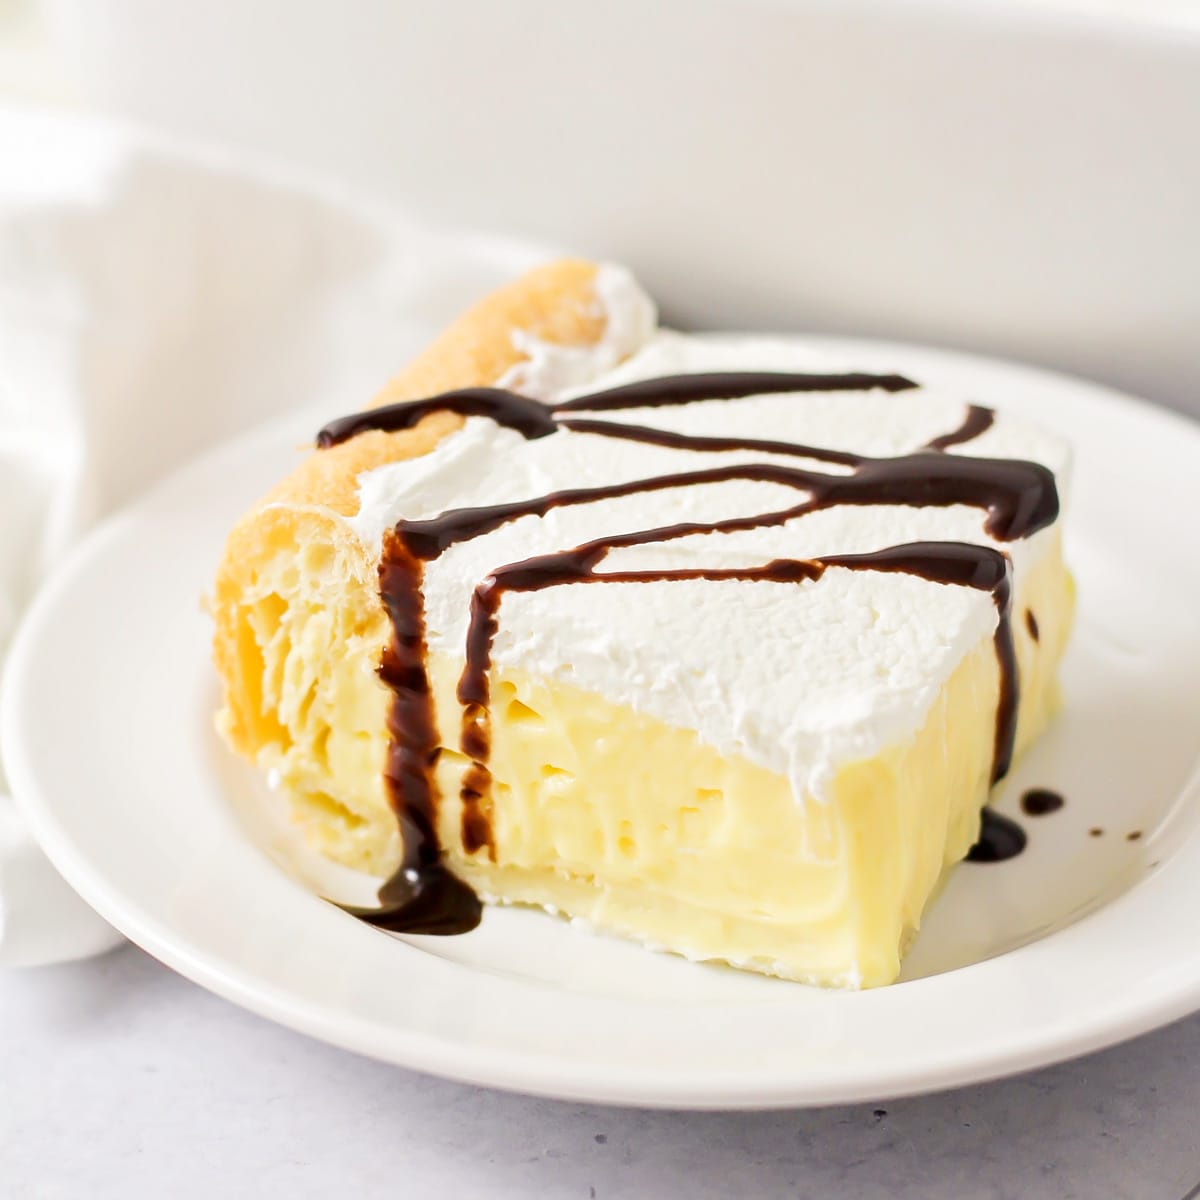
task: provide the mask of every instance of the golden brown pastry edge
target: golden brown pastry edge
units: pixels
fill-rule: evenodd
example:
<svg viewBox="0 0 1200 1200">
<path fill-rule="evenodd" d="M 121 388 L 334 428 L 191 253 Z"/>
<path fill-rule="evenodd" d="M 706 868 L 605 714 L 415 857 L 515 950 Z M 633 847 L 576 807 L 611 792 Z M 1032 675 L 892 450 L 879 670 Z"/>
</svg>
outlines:
<svg viewBox="0 0 1200 1200">
<path fill-rule="evenodd" d="M 391 433 L 370 431 L 332 448 L 311 452 L 236 523 L 227 540 L 208 605 L 214 622 L 213 655 L 224 693 L 218 728 L 233 748 L 252 759 L 266 742 L 284 732 L 276 719 L 261 710 L 260 658 L 254 653 L 244 598 L 255 594 L 255 581 L 264 564 L 306 538 L 323 537 L 336 547 L 352 588 L 376 588 L 377 548 L 364 546 L 338 517 L 353 516 L 358 510 L 358 476 L 383 465 L 429 453 L 446 436 L 462 425 L 462 418 L 448 410 L 431 414 L 412 429 Z M 597 266 L 590 261 L 567 259 L 541 266 L 484 298 L 455 321 L 413 361 L 388 382 L 367 408 L 421 398 L 456 388 L 491 385 L 526 355 L 514 346 L 513 332 L 520 330 L 543 342 L 572 346 L 594 345 L 605 332 L 605 318 L 593 287 Z"/>
</svg>

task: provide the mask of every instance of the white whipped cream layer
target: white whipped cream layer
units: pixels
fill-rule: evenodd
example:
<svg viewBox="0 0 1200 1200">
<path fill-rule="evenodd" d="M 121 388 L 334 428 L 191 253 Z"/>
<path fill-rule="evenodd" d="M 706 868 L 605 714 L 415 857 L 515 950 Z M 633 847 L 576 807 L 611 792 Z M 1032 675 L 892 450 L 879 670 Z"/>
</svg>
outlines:
<svg viewBox="0 0 1200 1200">
<path fill-rule="evenodd" d="M 824 796 L 837 769 L 915 735 L 946 680 L 968 652 L 994 633 L 998 617 L 991 593 L 901 574 L 831 568 L 818 580 L 801 583 L 698 580 L 575 584 L 503 596 L 491 663 L 587 690 L 696 734 L 723 754 L 738 755 L 788 777 L 797 796 Z M 835 474 L 849 468 L 757 452 L 691 452 L 564 430 L 531 442 L 485 418 L 472 418 L 425 457 L 388 465 L 360 476 L 361 508 L 350 524 L 364 543 L 375 547 L 396 521 L 433 518 L 445 511 L 736 463 L 773 462 Z M 426 567 L 424 588 L 429 652 L 462 658 L 474 587 L 500 566 L 607 536 L 687 522 L 711 522 L 793 508 L 805 494 L 780 484 L 733 480 L 554 508 L 544 517 L 528 516 L 453 547 Z M 783 394 L 595 414 L 601 419 L 691 433 L 782 440 L 878 456 L 903 455 L 960 426 L 971 398 L 922 387 L 908 391 Z M 844 506 L 810 513 L 781 525 L 612 550 L 597 572 L 760 566 L 770 560 L 868 552 L 911 541 L 947 540 L 995 545 L 1013 557 L 1016 586 L 1047 544 L 1049 529 L 1025 541 L 998 543 L 985 536 L 983 510 L 969 507 Z M 575 350 L 568 371 L 552 351 L 526 366 L 524 388 L 556 400 L 643 378 L 704 371 L 850 371 L 862 364 L 834 361 L 790 337 L 690 336 L 655 330 L 645 316 L 653 310 L 633 285 L 610 289 L 610 329 L 640 331 L 626 361 L 613 367 L 611 342 L 598 348 L 587 366 Z M 989 431 L 950 452 L 1039 460 L 1061 476 L 1068 469 L 1068 450 L 1059 439 L 999 414 Z"/>
<path fill-rule="evenodd" d="M 541 340 L 522 330 L 513 330 L 512 343 L 525 357 L 502 375 L 495 384 L 544 400 L 559 399 L 568 389 L 583 387 L 633 354 L 653 337 L 657 324 L 657 307 L 628 269 L 617 264 L 606 263 L 598 266 L 592 285 L 596 315 L 605 320 L 602 334 L 595 343 L 585 346 L 568 346 Z"/>
</svg>

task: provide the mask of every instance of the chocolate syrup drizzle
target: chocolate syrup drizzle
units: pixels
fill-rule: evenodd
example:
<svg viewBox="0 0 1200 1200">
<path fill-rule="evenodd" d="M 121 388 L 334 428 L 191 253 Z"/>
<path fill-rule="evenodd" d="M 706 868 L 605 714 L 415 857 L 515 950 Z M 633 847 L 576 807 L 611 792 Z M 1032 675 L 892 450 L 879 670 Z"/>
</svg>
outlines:
<svg viewBox="0 0 1200 1200">
<path fill-rule="evenodd" d="M 957 429 L 934 439 L 927 443 L 927 448 L 934 450 L 944 450 L 952 446 L 962 444 L 975 439 L 992 426 L 994 422 L 994 410 L 977 405 L 970 405 L 962 425 Z"/>
<path fill-rule="evenodd" d="M 984 510 L 984 529 L 1000 542 L 1024 538 L 1051 524 L 1059 514 L 1054 474 L 1039 463 L 944 454 L 946 448 L 972 440 L 993 424 L 992 410 L 971 404 L 961 425 L 913 454 L 884 459 L 784 441 L 692 435 L 576 415 L 662 407 L 777 393 L 883 390 L 895 393 L 918 386 L 901 375 L 746 373 L 691 374 L 644 380 L 580 397 L 554 408 L 501 388 L 468 388 L 353 415 L 329 424 L 318 434 L 317 446 L 331 447 L 370 430 L 395 431 L 411 427 L 434 410 L 486 417 L 533 440 L 566 430 L 694 451 L 753 451 L 853 468 L 843 475 L 776 463 L 738 464 L 555 493 L 497 505 L 450 510 L 426 521 L 400 521 L 385 538 L 380 565 L 381 595 L 394 631 L 379 676 L 393 693 L 386 781 L 405 847 L 400 869 L 379 891 L 380 909 L 368 919 L 390 929 L 430 933 L 464 932 L 479 922 L 479 900 L 444 865 L 436 831 L 437 793 L 434 770 L 439 750 L 426 657 L 423 600 L 424 567 L 455 544 L 489 533 L 511 521 L 564 507 L 650 492 L 734 480 L 768 481 L 803 493 L 795 505 L 772 512 L 709 523 L 684 523 L 606 537 L 571 549 L 498 567 L 473 591 L 464 669 L 456 693 L 462 708 L 461 749 L 470 762 L 462 783 L 462 842 L 468 854 L 484 849 L 494 856 L 490 811 L 489 666 L 503 595 L 578 584 L 663 582 L 693 579 L 799 583 L 818 579 L 828 569 L 891 571 L 991 592 L 999 614 L 994 643 L 1001 673 L 991 780 L 1002 778 L 1011 762 L 1019 695 L 1011 616 L 1011 562 L 993 547 L 953 542 L 917 542 L 866 553 L 806 560 L 779 559 L 749 569 L 598 572 L 610 550 L 708 533 L 723 533 L 783 524 L 808 513 L 840 505 L 971 506 Z M 1017 840 L 997 816 L 985 808 L 982 840 L 970 857 L 989 861 L 1008 856 Z"/>
</svg>

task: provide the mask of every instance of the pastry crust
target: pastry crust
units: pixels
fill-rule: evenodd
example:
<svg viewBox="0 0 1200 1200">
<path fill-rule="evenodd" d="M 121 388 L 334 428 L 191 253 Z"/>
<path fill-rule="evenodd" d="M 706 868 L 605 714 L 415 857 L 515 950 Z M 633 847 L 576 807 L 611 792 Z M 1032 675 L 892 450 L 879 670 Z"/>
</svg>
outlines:
<svg viewBox="0 0 1200 1200">
<path fill-rule="evenodd" d="M 224 705 L 218 719 L 219 729 L 236 751 L 255 759 L 268 743 L 286 741 L 288 731 L 264 696 L 262 638 L 254 626 L 266 601 L 259 579 L 267 565 L 317 542 L 334 549 L 335 587 L 357 589 L 372 605 L 359 613 L 365 636 L 378 636 L 381 651 L 387 638 L 386 622 L 377 598 L 377 550 L 363 545 L 337 517 L 353 515 L 358 509 L 358 475 L 387 463 L 427 454 L 463 421 L 451 412 L 436 412 L 411 429 L 390 433 L 370 431 L 329 449 L 313 452 L 240 519 L 227 540 L 209 605 L 215 623 L 214 658 L 224 689 Z M 594 345 L 605 333 L 605 320 L 593 287 L 597 266 L 585 260 L 560 260 L 536 269 L 484 299 L 455 322 L 380 391 L 368 408 L 424 397 L 458 387 L 490 385 L 526 356 L 514 346 L 512 332 L 521 329 L 541 341 L 568 346 Z"/>
</svg>

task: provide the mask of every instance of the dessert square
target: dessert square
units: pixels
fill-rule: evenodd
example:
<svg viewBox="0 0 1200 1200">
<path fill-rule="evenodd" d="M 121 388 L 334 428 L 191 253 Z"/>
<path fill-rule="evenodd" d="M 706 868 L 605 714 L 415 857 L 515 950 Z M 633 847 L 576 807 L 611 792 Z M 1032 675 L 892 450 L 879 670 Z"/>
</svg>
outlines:
<svg viewBox="0 0 1200 1200">
<path fill-rule="evenodd" d="M 385 876 L 374 923 L 408 932 L 463 933 L 479 920 L 481 902 L 531 904 L 660 949 L 814 984 L 857 988 L 889 983 L 939 884 L 976 842 L 990 787 L 1044 727 L 1057 704 L 1056 671 L 1069 631 L 1074 593 L 1061 556 L 1059 489 L 1069 468 L 1069 451 L 1056 437 L 905 375 L 824 360 L 797 338 L 682 334 L 659 328 L 653 304 L 624 267 L 569 261 L 548 265 L 480 303 L 384 390 L 371 408 L 328 424 L 312 453 L 232 530 L 213 594 L 216 663 L 226 690 L 218 724 L 229 745 L 276 775 L 309 839 L 331 859 Z"/>
</svg>

